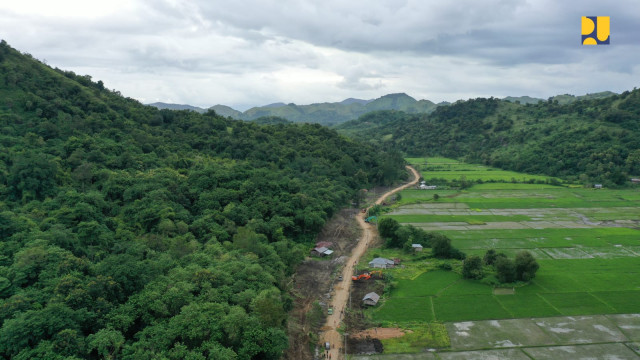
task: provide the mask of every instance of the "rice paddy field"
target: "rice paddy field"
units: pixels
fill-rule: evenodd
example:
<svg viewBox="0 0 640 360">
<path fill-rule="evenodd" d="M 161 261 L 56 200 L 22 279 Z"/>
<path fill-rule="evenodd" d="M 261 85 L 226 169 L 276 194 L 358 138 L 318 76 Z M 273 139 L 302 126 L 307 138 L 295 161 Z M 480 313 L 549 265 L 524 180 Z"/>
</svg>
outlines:
<svg viewBox="0 0 640 360">
<path fill-rule="evenodd" d="M 541 265 L 536 278 L 526 285 L 508 289 L 496 289 L 480 281 L 465 280 L 454 271 L 439 270 L 428 263 L 434 259 L 416 257 L 406 262 L 405 269 L 387 270 L 394 275 L 395 287 L 370 314 L 373 320 L 389 325 L 406 326 L 417 323 L 441 322 L 446 325 L 451 341 L 451 351 L 423 354 L 415 359 L 509 358 L 544 359 L 587 358 L 601 351 L 621 359 L 638 358 L 635 346 L 640 339 L 640 287 L 640 192 L 636 189 L 615 190 L 582 188 L 525 183 L 531 176 L 465 164 L 445 158 L 408 159 L 418 166 L 425 179 L 455 177 L 464 172 L 467 179 L 480 179 L 485 182 L 464 190 L 406 190 L 401 193 L 401 199 L 387 215 L 402 223 L 445 234 L 452 239 L 452 244 L 466 253 L 483 256 L 487 249 L 494 249 L 511 257 L 521 250 L 530 251 Z M 525 330 L 531 323 L 542 333 L 552 337 L 540 341 L 524 342 L 517 337 L 533 336 L 534 330 L 524 335 L 512 331 L 472 332 L 458 331 L 455 324 L 481 324 L 488 328 L 496 328 L 496 322 L 514 321 Z M 581 330 L 554 325 L 539 325 L 561 322 L 574 326 L 577 319 L 598 319 Z M 606 335 L 616 331 L 615 337 L 601 339 L 596 336 L 601 329 Z M 378 249 L 378 255 L 385 256 L 384 250 Z M 490 337 L 479 341 L 479 335 Z"/>
<path fill-rule="evenodd" d="M 426 181 L 433 179 L 443 179 L 448 180 L 457 179 L 464 177 L 468 180 L 473 180 L 509 182 L 546 181 L 554 177 L 526 174 L 498 169 L 482 165 L 462 163 L 456 160 L 439 157 L 435 158 L 407 158 L 406 160 L 416 168 L 423 176 Z"/>
<path fill-rule="evenodd" d="M 488 359 L 495 360 L 499 359 L 548 360 L 638 359 L 640 350 L 639 337 L 637 322 L 640 318 L 638 314 L 629 315 L 606 315 L 495 320 L 446 323 L 446 327 L 451 339 L 451 348 L 446 350 L 438 349 L 427 349 L 415 354 L 399 354 L 356 356 L 351 359 L 359 360 L 379 360 L 390 359 L 413 360 L 436 359 L 445 360 Z"/>
</svg>

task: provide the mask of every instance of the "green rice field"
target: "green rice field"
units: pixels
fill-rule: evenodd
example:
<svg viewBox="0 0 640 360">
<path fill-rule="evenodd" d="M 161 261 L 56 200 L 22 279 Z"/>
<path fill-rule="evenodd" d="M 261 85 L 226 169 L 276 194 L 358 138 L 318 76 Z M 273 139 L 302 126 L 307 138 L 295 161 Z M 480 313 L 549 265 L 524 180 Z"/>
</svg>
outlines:
<svg viewBox="0 0 640 360">
<path fill-rule="evenodd" d="M 512 182 L 545 181 L 552 179 L 552 177 L 539 175 L 527 174 L 493 168 L 482 165 L 462 163 L 456 160 L 439 157 L 433 158 L 407 158 L 406 160 L 422 173 L 423 177 L 427 182 L 431 179 L 439 179 L 450 180 L 459 179 L 463 177 L 467 180 L 472 181 L 480 180 L 485 181 Z"/>
<path fill-rule="evenodd" d="M 586 315 L 640 312 L 640 270 L 637 258 L 610 259 L 539 260 L 540 268 L 536 278 L 528 285 L 516 288 L 514 295 L 493 295 L 493 288 L 478 281 L 468 280 L 453 272 L 440 270 L 428 271 L 413 279 L 398 279 L 397 288 L 383 304 L 374 310 L 372 314 L 375 320 L 394 323 L 428 322 L 434 320 L 447 322 L 458 321 L 570 315 Z"/>
<path fill-rule="evenodd" d="M 480 281 L 465 280 L 456 272 L 435 269 L 430 263 L 432 259 L 408 254 L 404 269 L 387 270 L 394 275 L 395 288 L 369 313 L 374 321 L 398 325 L 432 321 L 452 322 L 544 317 L 640 313 L 640 203 L 640 190 L 626 190 L 594 189 L 513 182 L 512 179 L 548 179 L 544 176 L 521 174 L 468 164 L 445 158 L 409 158 L 409 162 L 417 166 L 425 179 L 436 178 L 454 179 L 463 175 L 468 179 L 485 181 L 465 190 L 425 190 L 409 189 L 401 192 L 401 199 L 386 215 L 402 223 L 444 233 L 452 239 L 452 244 L 468 254 L 484 255 L 488 248 L 513 256 L 520 250 L 528 250 L 537 258 L 540 268 L 535 279 L 514 289 L 510 294 L 500 295 L 489 285 Z M 385 249 L 376 249 L 378 255 L 385 256 Z"/>
</svg>

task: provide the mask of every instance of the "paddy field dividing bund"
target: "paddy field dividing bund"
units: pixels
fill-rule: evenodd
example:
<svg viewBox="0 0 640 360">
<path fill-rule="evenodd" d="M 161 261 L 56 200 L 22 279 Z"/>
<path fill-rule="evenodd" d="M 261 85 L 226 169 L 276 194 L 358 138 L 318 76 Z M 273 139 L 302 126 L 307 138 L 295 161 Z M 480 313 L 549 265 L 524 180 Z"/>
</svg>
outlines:
<svg viewBox="0 0 640 360">
<path fill-rule="evenodd" d="M 440 184 L 436 190 L 409 189 L 402 192 L 400 201 L 386 215 L 402 223 L 445 234 L 452 239 L 452 244 L 468 255 L 483 255 L 489 248 L 511 256 L 522 250 L 530 251 L 541 265 L 536 277 L 527 285 L 498 290 L 486 282 L 463 279 L 458 272 L 439 270 L 436 260 L 422 254 L 400 254 L 395 250 L 373 249 L 363 258 L 404 256 L 404 268 L 388 270 L 394 276 L 395 288 L 369 314 L 373 320 L 383 324 L 409 327 L 417 324 L 442 323 L 446 327 L 450 342 L 449 348 L 402 357 L 409 359 L 462 359 L 466 358 L 527 359 L 581 359 L 606 354 L 621 359 L 637 359 L 637 344 L 640 340 L 640 206 L 640 192 L 636 189 L 614 190 L 557 186 L 558 179 L 508 172 L 442 158 L 408 160 L 420 169 L 427 184 L 463 178 L 475 184 L 464 190 L 450 190 Z M 386 359 L 383 355 L 376 357 L 357 357 L 357 359 Z M 405 359 L 396 354 L 393 359 Z"/>
</svg>

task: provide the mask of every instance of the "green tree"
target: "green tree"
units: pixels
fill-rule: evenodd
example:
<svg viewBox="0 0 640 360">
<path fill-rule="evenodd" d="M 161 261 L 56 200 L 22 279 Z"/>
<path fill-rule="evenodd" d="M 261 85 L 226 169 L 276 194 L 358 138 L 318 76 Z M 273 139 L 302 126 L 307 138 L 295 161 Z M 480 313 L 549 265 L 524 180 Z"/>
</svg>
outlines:
<svg viewBox="0 0 640 360">
<path fill-rule="evenodd" d="M 204 344 L 201 349 L 208 354 L 207 359 L 210 360 L 237 360 L 238 356 L 233 350 L 226 347 L 217 342 L 213 341 L 209 341 Z"/>
<path fill-rule="evenodd" d="M 424 230 L 411 225 L 405 225 L 406 227 L 410 229 L 412 233 L 411 235 L 411 239 L 410 239 L 412 243 L 420 244 L 424 247 L 431 247 L 431 234 L 425 231 Z"/>
<path fill-rule="evenodd" d="M 6 354 L 10 358 L 24 349 L 31 347 L 43 340 L 49 339 L 59 332 L 65 329 L 78 330 L 78 326 L 76 313 L 62 304 L 51 304 L 40 310 L 31 310 L 18 314 L 13 318 L 6 320 L 0 329 L 0 354 Z"/>
<path fill-rule="evenodd" d="M 118 331 L 111 328 L 105 328 L 92 335 L 87 338 L 88 342 L 88 347 L 89 351 L 96 350 L 98 355 L 105 359 L 117 359 L 120 351 L 125 341 L 124 336 Z"/>
<path fill-rule="evenodd" d="M 393 236 L 389 240 L 387 243 L 387 247 L 400 248 L 406 243 L 409 242 L 412 235 L 411 229 L 406 226 L 400 226 L 395 232 Z"/>
<path fill-rule="evenodd" d="M 450 258 L 451 254 L 453 248 L 451 244 L 451 239 L 441 234 L 436 234 L 431 238 L 431 242 L 432 252 L 433 256 L 440 258 Z"/>
<path fill-rule="evenodd" d="M 93 175 L 93 170 L 94 172 L 93 165 L 90 163 L 84 162 L 77 167 L 73 172 L 73 178 L 77 181 L 82 185 L 82 191 L 84 192 L 86 186 L 90 185 Z"/>
<path fill-rule="evenodd" d="M 514 262 L 506 257 L 501 256 L 496 259 L 495 264 L 496 271 L 498 280 L 502 283 L 510 283 L 516 281 L 516 268 Z"/>
<path fill-rule="evenodd" d="M 479 256 L 470 256 L 466 258 L 463 262 L 463 266 L 462 273 L 463 277 L 469 279 L 481 279 L 483 276 L 482 261 Z"/>
<path fill-rule="evenodd" d="M 400 226 L 398 222 L 394 218 L 384 217 L 378 223 L 378 230 L 381 237 L 385 239 L 393 239 L 397 230 Z"/>
<path fill-rule="evenodd" d="M 539 269 L 539 265 L 535 259 L 530 252 L 526 251 L 521 251 L 516 254 L 515 260 L 515 264 L 516 278 L 522 281 L 528 281 L 535 278 L 537 270 Z"/>
<path fill-rule="evenodd" d="M 284 312 L 282 300 L 280 293 L 275 287 L 270 289 L 261 291 L 256 298 L 251 303 L 252 310 L 257 314 L 262 323 L 270 327 L 281 327 L 286 317 L 286 313 Z"/>
<path fill-rule="evenodd" d="M 170 319 L 168 329 L 172 337 L 178 339 L 190 349 L 200 347 L 203 342 L 212 340 L 215 341 L 221 341 L 224 337 L 222 330 L 221 321 L 224 317 L 226 313 L 226 306 L 217 303 L 209 302 L 204 304 L 194 303 L 182 307 L 179 314 Z"/>
<path fill-rule="evenodd" d="M 640 175 L 640 149 L 637 149 L 631 152 L 630 152 L 625 161 L 625 163 L 628 173 L 632 174 L 633 175 Z"/>
<path fill-rule="evenodd" d="M 15 199 L 22 199 L 24 202 L 32 199 L 41 199 L 48 195 L 55 193 L 58 168 L 57 164 L 52 157 L 42 153 L 31 152 L 27 152 L 16 157 L 10 170 L 9 181 Z"/>
<path fill-rule="evenodd" d="M 6 298 L 10 294 L 11 288 L 11 281 L 5 277 L 1 276 L 0 277 L 0 298 Z"/>
<path fill-rule="evenodd" d="M 497 254 L 495 250 L 493 249 L 488 249 L 483 258 L 483 263 L 486 265 L 494 265 L 495 262 L 497 258 Z"/>
</svg>

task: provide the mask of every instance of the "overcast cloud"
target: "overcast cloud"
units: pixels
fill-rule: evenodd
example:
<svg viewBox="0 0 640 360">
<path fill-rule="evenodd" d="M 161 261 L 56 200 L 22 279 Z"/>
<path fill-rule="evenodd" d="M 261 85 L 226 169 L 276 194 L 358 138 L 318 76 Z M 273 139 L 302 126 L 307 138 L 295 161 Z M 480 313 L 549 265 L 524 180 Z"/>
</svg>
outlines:
<svg viewBox="0 0 640 360">
<path fill-rule="evenodd" d="M 208 107 L 219 103 L 242 109 L 276 102 L 303 104 L 340 101 L 349 97 L 368 99 L 396 92 L 404 92 L 418 99 L 427 99 L 437 102 L 478 97 L 527 95 L 544 98 L 562 93 L 581 94 L 609 90 L 619 92 L 637 87 L 640 76 L 640 12 L 636 1 L 591 1 L 459 0 L 450 2 L 418 0 L 323 0 L 250 0 L 246 1 L 190 0 L 59 0 L 55 1 L 22 0 L 0 2 L 0 36 L 12 46 L 56 67 L 103 80 L 106 86 L 145 103 L 159 101 Z M 580 16 L 611 16 L 611 46 L 580 46 Z"/>
</svg>

